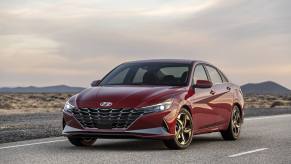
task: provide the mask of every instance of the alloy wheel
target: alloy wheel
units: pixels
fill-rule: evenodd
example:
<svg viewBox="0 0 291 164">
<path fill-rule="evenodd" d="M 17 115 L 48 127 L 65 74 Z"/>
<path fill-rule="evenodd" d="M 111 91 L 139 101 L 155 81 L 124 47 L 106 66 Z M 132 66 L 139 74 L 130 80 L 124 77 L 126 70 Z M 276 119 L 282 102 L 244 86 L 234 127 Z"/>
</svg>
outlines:
<svg viewBox="0 0 291 164">
<path fill-rule="evenodd" d="M 176 140 L 180 143 L 178 144 L 184 145 L 189 144 L 187 143 L 191 142 L 192 134 L 192 122 L 188 115 L 185 113 L 183 112 L 178 115 L 176 123 L 176 128 L 175 132 L 176 136 Z"/>
<path fill-rule="evenodd" d="M 234 136 L 238 136 L 240 132 L 241 124 L 241 118 L 239 109 L 235 108 L 232 115 L 232 131 L 234 135 Z"/>
</svg>

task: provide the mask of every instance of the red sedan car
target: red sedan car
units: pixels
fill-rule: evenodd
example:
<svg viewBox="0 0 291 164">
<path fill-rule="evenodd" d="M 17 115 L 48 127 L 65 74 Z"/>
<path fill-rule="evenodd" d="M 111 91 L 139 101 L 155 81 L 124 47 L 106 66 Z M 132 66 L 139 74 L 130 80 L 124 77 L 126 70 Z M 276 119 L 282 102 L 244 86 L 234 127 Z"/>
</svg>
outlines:
<svg viewBox="0 0 291 164">
<path fill-rule="evenodd" d="M 63 112 L 63 133 L 73 145 L 80 146 L 88 146 L 93 144 L 97 138 L 147 138 L 163 140 L 167 147 L 173 149 L 183 149 L 188 147 L 191 143 L 193 135 L 212 132 L 220 132 L 225 140 L 235 140 L 239 138 L 244 115 L 244 101 L 240 87 L 234 84 L 230 83 L 226 76 L 218 69 L 214 66 L 208 63 L 200 61 L 184 60 L 147 60 L 124 63 L 118 66 L 105 76 L 102 80 L 93 81 L 90 88 L 86 89 L 70 98 L 65 105 Z"/>
</svg>

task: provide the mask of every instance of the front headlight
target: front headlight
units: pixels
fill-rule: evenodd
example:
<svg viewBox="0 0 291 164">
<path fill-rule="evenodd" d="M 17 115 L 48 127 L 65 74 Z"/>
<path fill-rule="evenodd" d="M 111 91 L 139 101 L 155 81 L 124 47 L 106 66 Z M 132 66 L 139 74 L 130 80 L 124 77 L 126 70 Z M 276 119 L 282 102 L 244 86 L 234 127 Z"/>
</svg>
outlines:
<svg viewBox="0 0 291 164">
<path fill-rule="evenodd" d="M 76 108 L 67 101 L 65 104 L 64 109 L 65 113 L 66 112 L 72 113 L 74 108 Z"/>
<path fill-rule="evenodd" d="M 172 100 L 167 100 L 167 101 L 157 104 L 145 107 L 141 108 L 147 110 L 152 110 L 157 112 L 166 110 L 170 108 L 172 104 Z"/>
</svg>

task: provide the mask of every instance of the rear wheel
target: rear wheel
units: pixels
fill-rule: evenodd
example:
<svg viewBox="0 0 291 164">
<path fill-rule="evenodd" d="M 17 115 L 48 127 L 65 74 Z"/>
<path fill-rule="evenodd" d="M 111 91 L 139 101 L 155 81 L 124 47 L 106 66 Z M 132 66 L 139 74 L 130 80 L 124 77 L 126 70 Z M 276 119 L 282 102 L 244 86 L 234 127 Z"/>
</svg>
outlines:
<svg viewBox="0 0 291 164">
<path fill-rule="evenodd" d="M 238 106 L 234 106 L 234 108 L 233 108 L 231 117 L 229 125 L 227 130 L 225 131 L 221 131 L 221 134 L 224 140 L 236 140 L 238 139 L 240 135 L 241 129 L 242 120 L 239 107 Z"/>
<path fill-rule="evenodd" d="M 172 149 L 184 149 L 188 147 L 191 144 L 193 133 L 192 117 L 188 110 L 182 108 L 177 118 L 176 123 L 175 131 L 175 135 L 174 139 L 166 140 L 164 140 L 165 145 L 169 148 Z"/>
<path fill-rule="evenodd" d="M 69 142 L 74 145 L 77 146 L 90 146 L 94 144 L 97 139 L 98 138 L 87 138 L 83 137 L 79 138 L 80 137 L 76 138 L 78 137 L 68 137 Z"/>
</svg>

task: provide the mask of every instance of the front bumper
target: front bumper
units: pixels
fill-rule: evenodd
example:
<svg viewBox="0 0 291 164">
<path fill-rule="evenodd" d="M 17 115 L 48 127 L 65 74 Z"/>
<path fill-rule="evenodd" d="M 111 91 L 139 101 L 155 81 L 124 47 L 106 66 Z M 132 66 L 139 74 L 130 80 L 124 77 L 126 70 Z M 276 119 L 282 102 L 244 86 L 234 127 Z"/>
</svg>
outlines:
<svg viewBox="0 0 291 164">
<path fill-rule="evenodd" d="M 163 139 L 170 139 L 174 137 L 175 131 L 176 117 L 179 111 L 173 109 L 169 109 L 164 111 L 147 114 L 142 116 L 138 118 L 131 124 L 127 128 L 123 128 L 103 129 L 83 127 L 81 123 L 76 119 L 72 113 L 63 112 L 63 117 L 64 125 L 62 134 L 65 136 L 74 137 L 88 137 L 111 138 L 140 138 Z"/>
<path fill-rule="evenodd" d="M 168 133 L 164 128 L 165 127 L 150 128 L 146 129 L 134 130 L 116 131 L 111 130 L 106 131 L 102 130 L 87 130 L 77 129 L 66 125 L 64 129 L 62 134 L 65 136 L 74 137 L 89 137 L 108 138 L 143 138 L 162 139 L 169 139 L 173 137 L 173 134 Z"/>
</svg>

